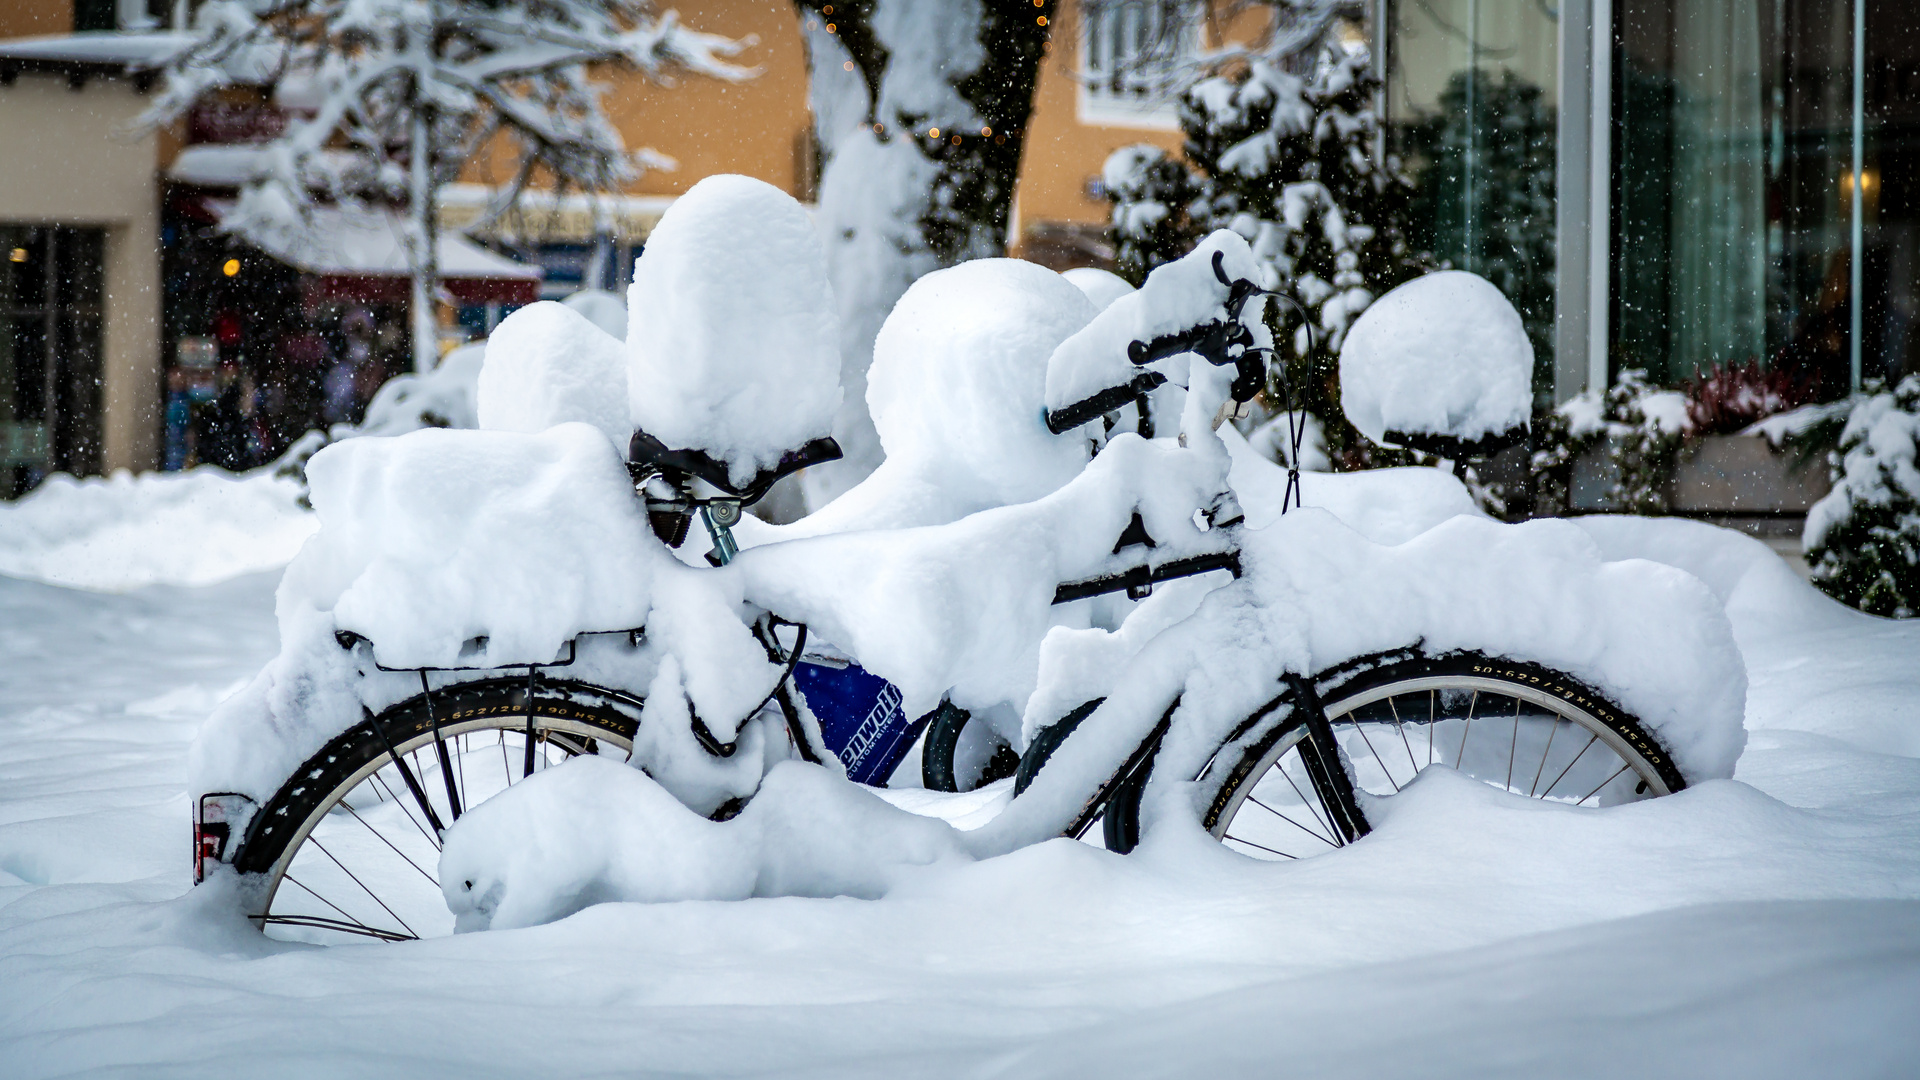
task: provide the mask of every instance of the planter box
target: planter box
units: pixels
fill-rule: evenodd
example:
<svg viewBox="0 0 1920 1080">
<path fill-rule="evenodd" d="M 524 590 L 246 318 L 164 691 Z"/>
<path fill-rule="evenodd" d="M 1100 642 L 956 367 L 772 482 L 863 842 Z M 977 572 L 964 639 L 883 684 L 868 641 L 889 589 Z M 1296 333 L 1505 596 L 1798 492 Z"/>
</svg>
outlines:
<svg viewBox="0 0 1920 1080">
<path fill-rule="evenodd" d="M 1722 435 L 1704 437 L 1681 449 L 1671 490 L 1673 509 L 1681 513 L 1729 513 L 1733 514 L 1778 513 L 1802 514 L 1831 490 L 1823 455 L 1796 469 L 1797 454 L 1775 451 L 1763 437 L 1747 435 Z"/>
<path fill-rule="evenodd" d="M 1748 517 L 1801 516 L 1831 488 L 1823 462 L 1818 459 L 1796 469 L 1796 454 L 1775 451 L 1763 437 L 1743 435 L 1716 435 L 1694 440 L 1681 449 L 1668 493 L 1672 512 L 1683 515 Z M 1574 463 L 1572 500 L 1576 509 L 1592 511 L 1614 510 L 1606 496 L 1614 480 L 1614 470 L 1604 449 L 1595 449 Z"/>
</svg>

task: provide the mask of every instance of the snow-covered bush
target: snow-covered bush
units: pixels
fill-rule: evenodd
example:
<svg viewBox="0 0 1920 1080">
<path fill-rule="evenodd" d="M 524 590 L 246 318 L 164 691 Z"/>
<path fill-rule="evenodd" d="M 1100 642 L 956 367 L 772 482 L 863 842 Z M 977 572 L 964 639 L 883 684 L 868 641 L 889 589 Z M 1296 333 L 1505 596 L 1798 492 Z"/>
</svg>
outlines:
<svg viewBox="0 0 1920 1080">
<path fill-rule="evenodd" d="M 1310 312 L 1317 328 L 1315 348 L 1291 316 L 1275 329 L 1291 332 L 1288 371 L 1301 404 L 1323 422 L 1335 457 L 1347 464 L 1404 464 L 1403 455 L 1383 454 L 1359 441 L 1338 410 L 1337 355 L 1348 326 L 1375 298 L 1433 265 L 1406 240 L 1412 186 L 1396 158 L 1377 155 L 1381 121 L 1373 105 L 1380 84 L 1366 51 L 1338 56 L 1323 54 L 1311 79 L 1299 78 L 1260 58 L 1249 61 L 1243 71 L 1200 80 L 1181 97 L 1180 118 L 1190 170 L 1150 145 L 1125 148 L 1110 156 L 1103 177 L 1113 206 L 1112 233 L 1124 275 L 1137 282 L 1156 265 L 1180 256 L 1213 229 L 1228 228 L 1247 238 L 1270 286 L 1290 295 Z"/>
<path fill-rule="evenodd" d="M 1685 384 L 1684 389 L 1688 396 L 1688 413 L 1692 429 L 1698 435 L 1736 433 L 1766 418 L 1789 411 L 1814 400 L 1812 384 L 1781 368 L 1764 368 L 1757 359 L 1716 367 Z"/>
<path fill-rule="evenodd" d="M 1575 460 L 1605 441 L 1607 457 L 1615 478 L 1606 496 L 1608 506 L 1622 513 L 1661 514 L 1669 509 L 1669 489 L 1679 451 L 1692 428 L 1686 395 L 1650 385 L 1643 369 L 1623 369 L 1604 398 L 1589 390 L 1534 420 L 1533 452 L 1529 462 L 1533 516 L 1555 516 L 1571 510 L 1572 471 Z"/>
<path fill-rule="evenodd" d="M 1844 429 L 1834 461 L 1832 491 L 1809 511 L 1803 541 L 1814 584 L 1835 598 L 1869 613 L 1899 618 L 1920 617 L 1920 445 L 1920 376 L 1907 376 L 1893 391 L 1874 393 L 1854 407 Z"/>
</svg>

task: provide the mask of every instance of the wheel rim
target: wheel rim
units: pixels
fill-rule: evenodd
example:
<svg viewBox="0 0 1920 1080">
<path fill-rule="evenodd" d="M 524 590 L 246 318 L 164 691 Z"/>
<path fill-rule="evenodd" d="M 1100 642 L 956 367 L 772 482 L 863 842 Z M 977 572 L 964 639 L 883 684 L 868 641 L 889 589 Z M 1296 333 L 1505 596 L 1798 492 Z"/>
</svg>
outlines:
<svg viewBox="0 0 1920 1080">
<path fill-rule="evenodd" d="M 1393 797 L 1428 766 L 1444 765 L 1515 795 L 1570 805 L 1599 806 L 1668 794 L 1671 787 L 1656 767 L 1623 736 L 1588 709 L 1544 689 L 1499 678 L 1460 674 L 1439 674 L 1395 679 L 1348 694 L 1335 693 L 1323 706 L 1358 793 L 1375 798 Z M 1322 806 L 1299 753 L 1306 726 L 1296 723 L 1275 742 L 1222 803 L 1209 831 L 1232 849 L 1263 860 L 1290 860 L 1321 854 L 1347 843 Z"/>
<path fill-rule="evenodd" d="M 451 934 L 454 916 L 446 909 L 436 876 L 440 842 L 431 825 L 432 817 L 449 826 L 454 818 L 445 777 L 450 775 L 463 813 L 526 777 L 528 725 L 526 717 L 491 716 L 441 726 L 437 738 L 445 744 L 452 773 L 442 773 L 435 734 L 429 731 L 395 743 L 393 756 L 383 751 L 338 783 L 302 822 L 266 875 L 251 920 L 271 937 L 324 944 L 406 940 Z M 631 742 L 604 727 L 567 719 L 535 716 L 532 723 L 535 773 L 583 753 L 628 757 Z M 410 769 L 420 794 L 409 784 L 395 757 Z M 419 804 L 424 796 L 432 814 Z"/>
</svg>

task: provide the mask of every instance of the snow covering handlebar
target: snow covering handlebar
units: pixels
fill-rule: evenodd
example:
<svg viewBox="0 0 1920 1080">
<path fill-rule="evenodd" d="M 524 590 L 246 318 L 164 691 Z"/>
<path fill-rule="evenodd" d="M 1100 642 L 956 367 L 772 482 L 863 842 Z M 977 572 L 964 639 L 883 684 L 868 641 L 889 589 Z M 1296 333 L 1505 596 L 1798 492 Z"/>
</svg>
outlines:
<svg viewBox="0 0 1920 1080">
<path fill-rule="evenodd" d="M 1247 278 L 1232 279 L 1225 270 L 1224 252 L 1214 251 L 1211 262 L 1213 274 L 1229 291 L 1225 302 L 1226 318 L 1212 320 L 1147 340 L 1133 340 L 1127 347 L 1128 360 L 1138 367 L 1186 353 L 1198 355 L 1217 367 L 1235 363 L 1238 370 L 1230 391 L 1233 401 L 1248 402 L 1265 386 L 1267 349 L 1255 347 L 1253 334 L 1241 318 L 1248 301 L 1257 296 L 1271 297 L 1291 307 L 1299 314 L 1307 330 L 1310 353 L 1317 342 L 1309 313 L 1294 297 L 1265 289 Z M 1126 384 L 1110 387 L 1069 406 L 1046 412 L 1047 428 L 1056 435 L 1064 433 L 1152 391 L 1168 380 L 1159 372 L 1141 372 Z"/>
</svg>

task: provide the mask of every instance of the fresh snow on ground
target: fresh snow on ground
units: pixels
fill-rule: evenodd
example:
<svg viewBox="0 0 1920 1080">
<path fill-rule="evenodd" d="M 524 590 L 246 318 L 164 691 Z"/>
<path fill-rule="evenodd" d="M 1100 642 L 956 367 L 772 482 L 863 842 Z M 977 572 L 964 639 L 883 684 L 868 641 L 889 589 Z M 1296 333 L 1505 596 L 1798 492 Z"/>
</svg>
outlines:
<svg viewBox="0 0 1920 1080">
<path fill-rule="evenodd" d="M 275 654 L 274 575 L 106 595 L 0 578 L 0 1061 L 7 1076 L 393 1076 L 782 1075 L 825 1076 L 1554 1075 L 1898 1076 L 1920 1055 L 1920 761 L 1920 628 L 1854 614 L 1811 591 L 1759 544 L 1699 524 L 1604 518 L 1580 522 L 1610 558 L 1653 558 L 1698 573 L 1726 606 L 1749 671 L 1748 742 L 1735 776 L 1658 800 L 1587 812 L 1526 802 L 1437 771 L 1392 803 L 1372 838 L 1346 851 L 1294 864 L 1256 863 L 1171 829 L 1128 858 L 1061 840 L 978 861 L 933 860 L 886 883 L 882 899 L 770 899 L 598 905 L 556 924 L 405 944 L 318 949 L 267 942 L 233 915 L 218 887 L 189 890 L 185 749 L 203 717 Z"/>
<path fill-rule="evenodd" d="M 85 589 L 119 591 L 155 584 L 204 585 L 284 566 L 319 525 L 299 502 L 302 489 L 294 479 L 277 476 L 271 467 L 238 475 L 207 466 L 181 473 L 114 473 L 111 477 L 80 480 L 58 474 L 17 502 L 0 501 L 0 574 Z"/>
</svg>

